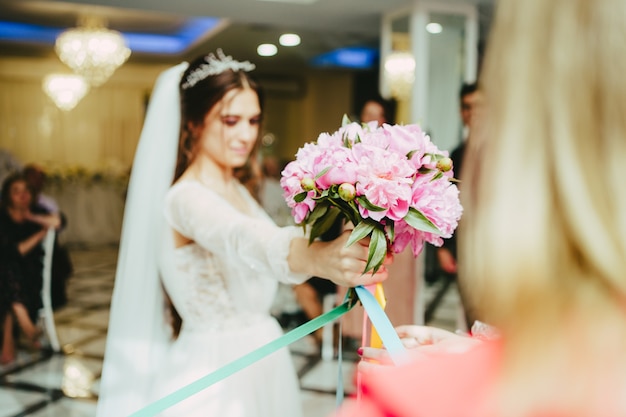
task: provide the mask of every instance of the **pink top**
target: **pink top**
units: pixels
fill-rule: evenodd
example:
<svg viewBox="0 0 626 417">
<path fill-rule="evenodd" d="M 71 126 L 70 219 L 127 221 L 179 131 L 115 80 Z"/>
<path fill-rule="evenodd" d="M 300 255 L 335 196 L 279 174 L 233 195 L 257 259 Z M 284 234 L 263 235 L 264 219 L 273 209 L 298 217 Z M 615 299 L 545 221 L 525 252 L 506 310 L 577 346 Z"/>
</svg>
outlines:
<svg viewBox="0 0 626 417">
<path fill-rule="evenodd" d="M 486 342 L 466 352 L 453 354 L 444 353 L 400 367 L 386 367 L 362 373 L 362 395 L 360 400 L 347 402 L 339 411 L 336 417 L 480 417 L 487 417 L 484 406 L 489 395 L 489 389 L 496 374 L 501 355 L 501 343 Z"/>
<path fill-rule="evenodd" d="M 503 341 L 485 342 L 462 353 L 440 352 L 401 367 L 383 366 L 362 373 L 361 399 L 347 402 L 334 417 L 498 417 L 494 401 L 495 395 L 494 390 L 497 386 L 503 359 Z M 622 386 L 612 373 L 610 357 L 597 362 L 601 367 L 598 374 L 589 375 L 584 381 L 575 379 L 571 381 L 570 394 L 582 385 L 583 398 L 572 398 L 559 406 L 557 397 L 554 404 L 543 404 L 539 402 L 529 409 L 531 417 L 624 417 L 624 392 Z M 580 378 L 584 376 L 574 372 L 570 375 L 560 375 L 561 384 L 570 384 L 568 378 Z M 559 386 L 552 386 L 553 392 L 558 393 Z M 606 373 L 607 377 L 598 377 Z"/>
</svg>

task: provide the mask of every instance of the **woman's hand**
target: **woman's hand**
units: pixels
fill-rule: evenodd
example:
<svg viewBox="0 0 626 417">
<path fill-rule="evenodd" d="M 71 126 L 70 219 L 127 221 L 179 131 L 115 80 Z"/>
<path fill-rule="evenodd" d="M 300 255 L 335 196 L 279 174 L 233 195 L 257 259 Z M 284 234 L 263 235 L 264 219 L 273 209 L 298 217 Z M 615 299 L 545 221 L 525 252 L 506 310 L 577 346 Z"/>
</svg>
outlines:
<svg viewBox="0 0 626 417">
<path fill-rule="evenodd" d="M 385 280 L 388 276 L 388 272 L 385 265 L 381 266 L 375 274 L 371 271 L 363 275 L 367 262 L 368 254 L 369 238 L 363 239 L 346 248 L 346 244 L 352 231 L 347 230 L 334 240 L 327 242 L 315 242 L 321 257 L 319 262 L 320 272 L 317 276 L 324 276 L 339 285 L 350 287 L 374 284 Z M 393 259 L 389 255 L 384 263 L 389 264 Z"/>
<path fill-rule="evenodd" d="M 346 247 L 351 231 L 347 230 L 335 239 L 327 242 L 317 241 L 309 245 L 307 239 L 294 239 L 289 256 L 289 264 L 294 272 L 303 272 L 315 276 L 326 278 L 341 286 L 352 287 L 360 285 L 369 285 L 384 281 L 388 276 L 387 268 L 383 264 L 376 273 L 370 272 L 363 274 L 367 263 L 369 239 L 365 239 Z M 385 264 L 392 263 L 393 257 L 388 254 Z"/>
<path fill-rule="evenodd" d="M 396 326 L 396 331 L 406 349 L 417 349 L 426 352 L 446 351 L 447 352 L 464 351 L 482 342 L 480 342 L 467 336 L 460 335 L 443 329 L 427 326 L 410 325 Z"/>
<path fill-rule="evenodd" d="M 396 326 L 396 331 L 406 349 L 407 348 L 410 360 L 418 360 L 426 358 L 433 354 L 448 353 L 462 353 L 483 342 L 466 336 L 462 336 L 449 331 L 433 327 L 412 325 Z M 392 363 L 390 357 L 385 349 L 381 349 L 366 347 L 359 350 L 362 360 L 359 364 L 359 370 L 367 370 L 380 365 L 388 365 Z"/>
</svg>

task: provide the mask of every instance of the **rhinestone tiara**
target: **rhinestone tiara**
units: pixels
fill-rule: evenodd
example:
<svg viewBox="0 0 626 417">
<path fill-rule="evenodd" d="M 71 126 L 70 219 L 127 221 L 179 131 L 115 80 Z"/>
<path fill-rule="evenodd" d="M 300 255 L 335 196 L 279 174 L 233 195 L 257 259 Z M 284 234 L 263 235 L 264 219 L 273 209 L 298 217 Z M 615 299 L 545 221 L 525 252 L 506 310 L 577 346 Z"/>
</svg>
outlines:
<svg viewBox="0 0 626 417">
<path fill-rule="evenodd" d="M 217 56 L 210 52 L 204 59 L 206 63 L 202 64 L 188 75 L 182 87 L 184 90 L 192 87 L 196 84 L 209 76 L 219 74 L 227 70 L 231 70 L 236 72 L 241 70 L 247 72 L 251 71 L 255 69 L 255 65 L 248 61 L 239 62 L 233 59 L 232 56 L 226 56 L 222 50 L 217 48 L 216 52 Z"/>
</svg>

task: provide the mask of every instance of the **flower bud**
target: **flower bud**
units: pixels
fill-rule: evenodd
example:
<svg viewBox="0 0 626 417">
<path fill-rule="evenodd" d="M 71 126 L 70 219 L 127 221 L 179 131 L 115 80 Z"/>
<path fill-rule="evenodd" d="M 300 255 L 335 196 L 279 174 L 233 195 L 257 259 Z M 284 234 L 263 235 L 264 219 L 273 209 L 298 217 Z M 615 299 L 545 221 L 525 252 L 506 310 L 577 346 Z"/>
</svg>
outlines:
<svg viewBox="0 0 626 417">
<path fill-rule="evenodd" d="M 341 199 L 342 199 L 347 202 L 353 201 L 356 195 L 356 190 L 353 184 L 347 183 L 343 183 L 339 186 L 338 191 L 338 193 Z"/>
<path fill-rule="evenodd" d="M 313 179 L 309 177 L 306 177 L 301 180 L 301 186 L 304 191 L 310 191 L 315 189 L 316 185 L 314 179 Z"/>
<path fill-rule="evenodd" d="M 446 172 L 451 170 L 452 168 L 453 163 L 450 157 L 444 157 L 437 162 L 436 167 L 438 169 L 442 172 Z"/>
</svg>

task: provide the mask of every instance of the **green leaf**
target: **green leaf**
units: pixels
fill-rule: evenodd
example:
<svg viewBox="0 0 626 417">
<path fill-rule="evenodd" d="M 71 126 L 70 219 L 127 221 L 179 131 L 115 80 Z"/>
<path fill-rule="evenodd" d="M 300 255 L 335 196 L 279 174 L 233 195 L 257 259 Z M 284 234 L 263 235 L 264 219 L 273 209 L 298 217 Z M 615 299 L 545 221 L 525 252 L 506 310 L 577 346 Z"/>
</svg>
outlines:
<svg viewBox="0 0 626 417">
<path fill-rule="evenodd" d="M 315 197 L 314 200 L 321 200 L 328 197 L 329 191 L 328 189 L 324 190 L 323 190 L 318 197 Z"/>
<path fill-rule="evenodd" d="M 411 206 L 408 213 L 403 219 L 408 224 L 414 228 L 418 230 L 432 233 L 441 234 L 440 230 L 427 218 L 419 211 Z"/>
<path fill-rule="evenodd" d="M 342 119 L 341 127 L 343 127 L 353 122 L 349 119 L 349 118 L 347 114 L 344 114 L 342 118 Z"/>
<path fill-rule="evenodd" d="M 357 196 L 356 199 L 359 203 L 361 206 L 370 211 L 384 211 L 385 209 L 381 207 L 377 206 L 373 204 L 367 199 L 365 195 L 360 195 L 362 196 Z"/>
<path fill-rule="evenodd" d="M 362 219 L 354 201 L 350 202 L 343 201 L 337 194 L 336 198 L 328 198 L 328 201 L 333 205 L 340 209 L 344 215 L 348 220 L 354 224 L 358 224 Z"/>
<path fill-rule="evenodd" d="M 431 181 L 435 181 L 443 177 L 443 173 L 440 171 L 435 175 L 434 174 L 433 178 L 431 178 Z"/>
<path fill-rule="evenodd" d="M 409 161 L 412 157 L 418 150 L 410 150 L 412 151 L 408 152 L 406 156 Z"/>
<path fill-rule="evenodd" d="M 441 154 L 433 153 L 426 153 L 425 156 L 429 156 L 436 162 L 444 158 L 445 158 L 445 156 Z"/>
<path fill-rule="evenodd" d="M 364 221 L 358 223 L 353 230 L 346 244 L 346 248 L 347 247 L 364 238 L 368 236 L 376 227 L 376 223 L 373 221 L 364 220 Z"/>
<path fill-rule="evenodd" d="M 335 208 L 330 208 L 326 213 L 326 215 L 319 218 L 314 222 L 312 227 L 311 232 L 309 239 L 309 244 L 313 242 L 316 238 L 320 236 L 326 232 L 331 228 L 335 221 L 338 215 L 341 213 L 339 209 Z"/>
<path fill-rule="evenodd" d="M 356 225 L 357 224 L 363 220 L 359 211 L 356 201 L 352 200 L 354 201 L 348 202 L 346 203 L 348 207 L 347 211 L 346 209 L 348 219 L 354 224 Z"/>
<path fill-rule="evenodd" d="M 328 166 L 318 173 L 315 177 L 316 180 L 323 176 L 324 175 L 332 168 L 332 166 Z"/>
<path fill-rule="evenodd" d="M 321 202 L 316 205 L 312 211 L 308 214 L 307 219 L 307 223 L 311 224 L 324 215 L 325 215 L 328 209 L 329 205 L 327 202 Z"/>
<path fill-rule="evenodd" d="M 335 184 L 332 184 L 328 189 L 327 196 L 332 199 L 336 199 L 340 198 L 339 195 L 338 190 L 339 186 Z"/>
<path fill-rule="evenodd" d="M 294 196 L 294 200 L 296 203 L 300 203 L 305 200 L 308 194 L 308 191 L 304 191 Z"/>
<path fill-rule="evenodd" d="M 372 232 L 371 240 L 369 245 L 368 258 L 364 273 L 366 273 L 371 270 L 376 273 L 383 263 L 387 253 L 387 241 L 384 233 L 380 228 L 375 228 Z"/>
</svg>

